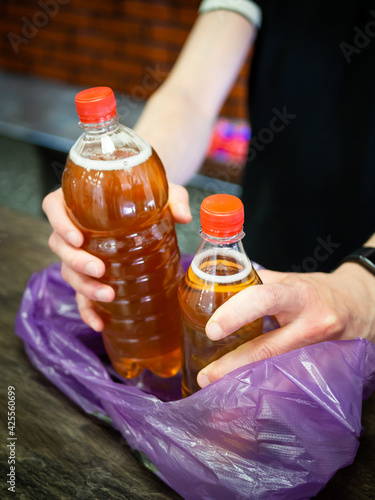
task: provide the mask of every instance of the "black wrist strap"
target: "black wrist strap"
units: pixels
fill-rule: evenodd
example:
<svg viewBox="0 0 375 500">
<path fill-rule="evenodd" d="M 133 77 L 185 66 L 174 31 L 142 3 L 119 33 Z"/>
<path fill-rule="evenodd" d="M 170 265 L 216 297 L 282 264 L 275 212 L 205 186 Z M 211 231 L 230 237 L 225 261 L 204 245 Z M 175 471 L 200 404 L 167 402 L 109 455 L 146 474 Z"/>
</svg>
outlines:
<svg viewBox="0 0 375 500">
<path fill-rule="evenodd" d="M 368 270 L 375 276 L 375 248 L 369 247 L 364 246 L 357 249 L 343 259 L 340 263 L 340 265 L 346 262 L 354 262 L 360 264 Z"/>
</svg>

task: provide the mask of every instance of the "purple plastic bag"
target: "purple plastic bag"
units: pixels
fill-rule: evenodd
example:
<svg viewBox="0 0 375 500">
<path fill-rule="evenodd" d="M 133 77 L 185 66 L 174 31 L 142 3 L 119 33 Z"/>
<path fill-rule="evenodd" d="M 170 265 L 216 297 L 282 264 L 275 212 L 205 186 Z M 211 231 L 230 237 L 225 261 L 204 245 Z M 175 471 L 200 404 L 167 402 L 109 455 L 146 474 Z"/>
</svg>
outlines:
<svg viewBox="0 0 375 500">
<path fill-rule="evenodd" d="M 361 413 L 362 397 L 368 397 L 375 387 L 375 345 L 363 339 L 320 343 L 240 368 L 186 399 L 164 402 L 159 397 L 174 399 L 180 397 L 178 376 L 158 384 L 154 377 L 147 373 L 140 379 L 123 383 L 110 378 L 113 371 L 106 364 L 101 336 L 83 324 L 78 313 L 73 290 L 61 278 L 60 265 L 54 264 L 41 272 L 34 274 L 28 283 L 16 321 L 16 333 L 23 339 L 29 359 L 45 376 L 87 412 L 99 416 L 108 416 L 133 448 L 144 453 L 156 468 L 156 474 L 186 499 L 305 499 L 316 495 L 338 469 L 351 464 L 356 454 L 361 427 Z M 167 398 L 162 384 L 169 386 Z"/>
</svg>

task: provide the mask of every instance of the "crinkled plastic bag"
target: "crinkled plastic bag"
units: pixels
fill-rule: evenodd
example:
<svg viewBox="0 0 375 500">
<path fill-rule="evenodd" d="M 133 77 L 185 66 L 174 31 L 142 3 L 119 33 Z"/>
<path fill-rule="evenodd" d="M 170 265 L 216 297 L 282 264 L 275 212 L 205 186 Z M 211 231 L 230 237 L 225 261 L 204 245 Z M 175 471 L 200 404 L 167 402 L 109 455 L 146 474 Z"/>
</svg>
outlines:
<svg viewBox="0 0 375 500">
<path fill-rule="evenodd" d="M 45 376 L 87 412 L 99 416 L 108 416 L 134 449 L 144 453 L 157 469 L 156 474 L 186 499 L 237 499 L 305 499 L 316 495 L 338 469 L 352 463 L 357 450 L 360 431 L 362 397 L 368 397 L 375 387 L 375 345 L 363 339 L 320 343 L 240 368 L 188 398 L 179 400 L 179 376 L 158 383 L 150 373 L 135 381 L 120 381 L 110 376 L 114 373 L 106 361 L 101 336 L 84 325 L 79 316 L 73 290 L 62 280 L 58 263 L 41 272 L 33 275 L 27 286 L 16 322 L 16 333 L 23 339 L 29 359 Z"/>
</svg>

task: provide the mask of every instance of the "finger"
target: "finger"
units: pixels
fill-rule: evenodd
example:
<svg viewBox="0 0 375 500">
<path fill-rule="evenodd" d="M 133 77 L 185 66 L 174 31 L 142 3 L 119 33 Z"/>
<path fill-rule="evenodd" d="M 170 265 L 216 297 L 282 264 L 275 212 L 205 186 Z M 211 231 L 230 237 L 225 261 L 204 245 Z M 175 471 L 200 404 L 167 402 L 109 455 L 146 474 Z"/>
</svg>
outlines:
<svg viewBox="0 0 375 500">
<path fill-rule="evenodd" d="M 76 298 L 79 311 L 83 321 L 94 330 L 99 332 L 103 330 L 104 325 L 102 320 L 97 313 L 93 307 L 92 301 L 83 295 L 77 292 Z"/>
<path fill-rule="evenodd" d="M 69 283 L 77 292 L 83 295 L 88 299 L 103 302 L 110 302 L 114 300 L 115 294 L 114 290 L 110 286 L 103 284 L 96 280 L 75 271 L 63 263 L 62 265 L 61 272 L 63 279 Z"/>
<path fill-rule="evenodd" d="M 301 296 L 293 286 L 282 283 L 268 284 L 249 287 L 233 296 L 216 310 L 206 325 L 206 334 L 212 340 L 218 340 L 232 333 L 240 328 L 244 325 L 266 315 L 276 315 L 280 324 L 284 324 L 288 315 L 293 311 L 299 311 L 301 308 Z"/>
<path fill-rule="evenodd" d="M 98 278 L 104 275 L 105 269 L 105 265 L 101 260 L 85 251 L 80 249 L 77 249 L 68 244 L 58 233 L 54 231 L 49 238 L 49 245 L 52 251 L 59 256 L 66 265 L 79 273 Z"/>
<path fill-rule="evenodd" d="M 82 233 L 73 223 L 69 217 L 66 211 L 62 189 L 60 188 L 55 191 L 47 195 L 43 200 L 42 207 L 51 225 L 55 231 L 71 245 L 76 247 L 80 247 L 84 240 Z"/>
<path fill-rule="evenodd" d="M 228 373 L 242 366 L 245 366 L 253 362 L 262 360 L 300 348 L 312 343 L 309 339 L 300 334 L 300 329 L 298 323 L 286 326 L 260 336 L 240 346 L 233 351 L 226 354 L 203 369 L 198 373 L 197 380 L 198 384 L 203 387 L 221 378 Z"/>
<path fill-rule="evenodd" d="M 177 223 L 185 224 L 191 221 L 192 217 L 189 204 L 189 195 L 186 189 L 182 186 L 171 183 L 169 183 L 169 205 L 171 209 L 173 215 Z"/>
</svg>

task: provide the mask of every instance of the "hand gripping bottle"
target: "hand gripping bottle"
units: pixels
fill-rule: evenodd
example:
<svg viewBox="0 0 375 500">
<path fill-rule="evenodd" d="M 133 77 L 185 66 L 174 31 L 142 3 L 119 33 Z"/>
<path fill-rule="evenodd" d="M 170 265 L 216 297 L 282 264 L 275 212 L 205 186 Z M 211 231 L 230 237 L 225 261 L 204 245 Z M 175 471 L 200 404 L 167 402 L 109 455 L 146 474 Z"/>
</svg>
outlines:
<svg viewBox="0 0 375 500">
<path fill-rule="evenodd" d="M 185 398 L 200 389 L 196 379 L 199 371 L 213 361 L 221 357 L 226 353 L 235 349 L 240 345 L 262 334 L 263 330 L 263 318 L 256 320 L 221 340 L 211 341 L 204 332 L 206 324 L 216 309 L 232 296 L 247 287 L 262 283 L 245 252 L 241 240 L 244 235 L 242 230 L 244 219 L 244 210 L 242 202 L 236 196 L 220 194 L 207 197 L 202 203 L 200 213 L 202 242 L 187 272 L 179 285 L 178 296 L 182 315 L 183 335 L 182 380 L 182 393 Z"/>
<path fill-rule="evenodd" d="M 182 273 L 173 218 L 168 205 L 168 186 L 163 165 L 153 149 L 130 129 L 118 123 L 115 98 L 111 89 L 106 86 L 84 90 L 76 95 L 76 106 L 83 132 L 70 151 L 62 179 L 62 187 L 68 214 L 84 235 L 83 249 L 104 261 L 106 267 L 105 274 L 99 281 L 113 287 L 116 294 L 113 303 L 95 302 L 94 307 L 104 321 L 103 340 L 110 359 L 117 372 L 127 378 L 137 377 L 145 368 L 162 377 L 172 376 L 180 370 L 180 357 L 181 329 L 177 295 L 177 289 Z"/>
</svg>

